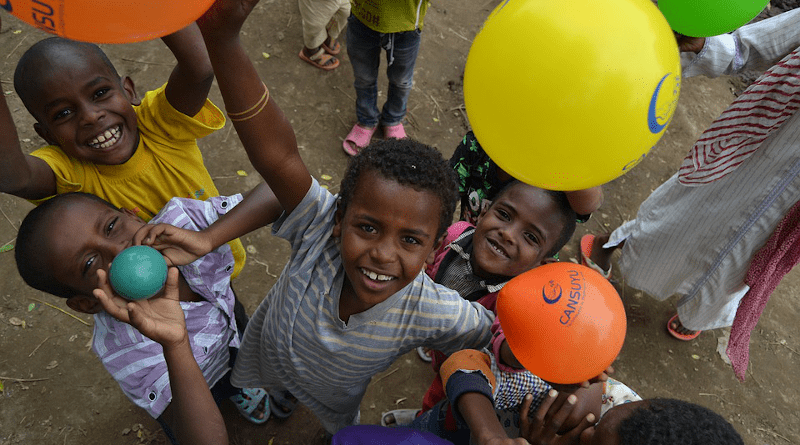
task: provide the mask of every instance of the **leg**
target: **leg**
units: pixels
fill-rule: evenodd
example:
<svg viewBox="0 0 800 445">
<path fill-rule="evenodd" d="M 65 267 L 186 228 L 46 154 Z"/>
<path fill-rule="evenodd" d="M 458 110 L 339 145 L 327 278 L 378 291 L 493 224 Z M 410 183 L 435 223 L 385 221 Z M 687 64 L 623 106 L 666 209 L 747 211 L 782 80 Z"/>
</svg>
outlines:
<svg viewBox="0 0 800 445">
<path fill-rule="evenodd" d="M 322 45 L 325 50 L 330 54 L 334 55 L 339 53 L 341 48 L 339 42 L 336 40 L 347 24 L 347 20 L 350 15 L 351 6 L 349 0 L 337 0 L 338 8 L 334 13 L 327 26 L 327 37 L 325 41 Z"/>
<path fill-rule="evenodd" d="M 303 60 L 315 66 L 324 70 L 330 70 L 335 68 L 339 65 L 339 61 L 334 57 L 326 53 L 322 46 L 327 38 L 328 32 L 326 27 L 334 14 L 338 9 L 338 5 L 336 1 L 303 0 L 298 0 L 298 4 L 302 20 L 304 47 L 299 56 Z"/>
<path fill-rule="evenodd" d="M 373 128 L 377 126 L 379 114 L 377 106 L 377 79 L 380 60 L 380 34 L 372 30 L 351 15 L 348 20 L 347 33 L 347 49 L 355 77 L 354 86 L 356 93 L 356 113 L 358 124 L 365 128 Z"/>
<path fill-rule="evenodd" d="M 389 127 L 401 124 L 406 115 L 407 103 L 413 84 L 413 76 L 420 43 L 420 30 L 394 33 L 392 37 L 391 47 L 387 50 L 388 63 L 387 72 L 389 83 L 387 98 L 381 114 L 381 125 Z"/>
</svg>

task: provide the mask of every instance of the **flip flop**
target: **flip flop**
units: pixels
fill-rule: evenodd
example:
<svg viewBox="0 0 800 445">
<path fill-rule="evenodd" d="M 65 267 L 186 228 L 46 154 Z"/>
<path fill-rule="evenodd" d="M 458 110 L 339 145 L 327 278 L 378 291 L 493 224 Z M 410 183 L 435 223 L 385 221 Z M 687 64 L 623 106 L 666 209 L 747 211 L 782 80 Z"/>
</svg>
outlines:
<svg viewBox="0 0 800 445">
<path fill-rule="evenodd" d="M 341 46 L 338 40 L 333 40 L 334 46 L 330 47 L 323 42 L 321 46 L 329 55 L 338 55 L 341 51 Z"/>
<path fill-rule="evenodd" d="M 343 142 L 343 149 L 348 155 L 353 156 L 358 155 L 359 150 L 364 148 L 369 144 L 374 133 L 377 127 L 369 128 L 363 127 L 356 123 Z"/>
<path fill-rule="evenodd" d="M 286 419 L 292 414 L 295 409 L 298 402 L 288 391 L 283 390 L 281 391 L 273 391 L 269 394 L 270 408 L 272 414 L 281 419 Z"/>
<path fill-rule="evenodd" d="M 417 409 L 398 409 L 382 413 L 381 420 L 381 426 L 388 427 L 406 426 L 412 423 L 421 411 Z M 395 422 L 390 422 L 389 416 L 391 415 Z"/>
<path fill-rule="evenodd" d="M 408 137 L 405 131 L 402 123 L 390 126 L 383 126 L 384 139 L 389 139 L 393 138 L 398 139 L 403 139 Z"/>
<path fill-rule="evenodd" d="M 268 393 L 264 389 L 258 388 L 243 388 L 240 393 L 234 395 L 229 398 L 234 404 L 242 416 L 249 421 L 255 424 L 262 424 L 266 422 L 270 416 L 271 407 L 268 398 Z M 263 399 L 264 403 L 263 418 L 257 418 L 254 413 L 261 403 Z"/>
<path fill-rule="evenodd" d="M 314 66 L 323 70 L 328 71 L 332 70 L 338 67 L 339 63 L 338 59 L 325 52 L 325 49 L 321 48 L 314 54 L 310 56 L 305 55 L 304 49 L 300 49 L 299 58 Z"/>
<path fill-rule="evenodd" d="M 611 267 L 606 271 L 590 259 L 593 244 L 596 236 L 592 234 L 585 234 L 580 240 L 580 258 L 581 264 L 590 268 L 598 272 L 606 279 L 610 279 L 611 275 Z"/>
<path fill-rule="evenodd" d="M 679 332 L 672 327 L 673 321 L 679 318 L 677 313 L 671 317 L 667 323 L 667 332 L 675 338 L 684 341 L 690 341 L 698 337 L 702 331 L 700 330 L 694 332 L 694 334 L 683 334 Z"/>
<path fill-rule="evenodd" d="M 428 363 L 432 362 L 432 357 L 428 354 L 428 350 L 424 347 L 421 346 L 416 348 L 416 351 L 421 360 Z"/>
</svg>

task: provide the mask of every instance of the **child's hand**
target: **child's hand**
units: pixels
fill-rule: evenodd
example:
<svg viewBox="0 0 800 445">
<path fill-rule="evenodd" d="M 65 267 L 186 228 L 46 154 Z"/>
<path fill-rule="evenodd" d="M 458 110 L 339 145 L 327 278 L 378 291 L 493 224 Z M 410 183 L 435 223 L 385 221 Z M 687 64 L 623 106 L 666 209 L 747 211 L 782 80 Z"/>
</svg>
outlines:
<svg viewBox="0 0 800 445">
<path fill-rule="evenodd" d="M 572 393 L 576 390 L 580 388 L 589 388 L 591 384 L 604 382 L 608 380 L 609 374 L 614 373 L 614 369 L 611 365 L 602 372 L 597 376 L 587 380 L 574 384 L 560 384 L 548 382 L 552 387 L 558 391 Z"/>
<path fill-rule="evenodd" d="M 157 249 L 164 255 L 168 265 L 175 266 L 189 264 L 213 250 L 212 243 L 200 232 L 180 228 L 167 224 L 147 224 L 138 230 L 133 237 L 133 245 L 146 245 Z"/>
<path fill-rule="evenodd" d="M 527 396 L 520 409 L 520 436 L 526 439 L 532 445 L 564 445 L 576 443 L 581 433 L 595 423 L 595 418 L 594 414 L 587 415 L 582 422 L 561 436 L 557 434 L 575 407 L 578 398 L 573 394 L 568 397 L 562 405 L 553 405 L 559 393 L 552 389 L 537 411 L 532 420 L 529 416 L 529 411 L 533 396 Z"/>
<path fill-rule="evenodd" d="M 148 299 L 135 301 L 127 301 L 114 294 L 108 282 L 106 272 L 100 268 L 97 273 L 99 282 L 99 288 L 94 290 L 93 294 L 100 302 L 105 310 L 116 319 L 129 324 L 139 330 L 142 334 L 159 343 L 166 349 L 176 347 L 188 341 L 188 334 L 186 330 L 184 315 L 178 299 L 178 269 L 173 267 L 169 269 L 164 292 L 159 296 Z"/>
<path fill-rule="evenodd" d="M 206 40 L 238 38 L 241 27 L 246 19 L 252 11 L 259 0 L 217 0 L 197 22 L 203 35 Z"/>
</svg>

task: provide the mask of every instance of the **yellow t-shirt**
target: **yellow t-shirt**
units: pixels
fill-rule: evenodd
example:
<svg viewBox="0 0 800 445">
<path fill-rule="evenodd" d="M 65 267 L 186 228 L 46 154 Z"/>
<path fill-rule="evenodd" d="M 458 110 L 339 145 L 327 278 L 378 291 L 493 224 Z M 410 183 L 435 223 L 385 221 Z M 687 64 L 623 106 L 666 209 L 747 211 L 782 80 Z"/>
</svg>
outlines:
<svg viewBox="0 0 800 445">
<path fill-rule="evenodd" d="M 196 140 L 222 128 L 225 123 L 225 116 L 209 99 L 197 115 L 190 117 L 176 110 L 168 102 L 164 93 L 166 84 L 159 89 L 146 93 L 140 106 L 133 106 L 136 112 L 140 137 L 139 144 L 133 156 L 121 165 L 100 165 L 87 162 L 68 156 L 57 146 L 50 145 L 37 150 L 30 154 L 45 161 L 55 173 L 58 194 L 77 191 L 94 194 L 119 207 L 130 209 L 147 222 L 173 197 L 185 197 L 203 200 L 220 195 L 205 166 Z M 237 239 L 229 242 L 235 261 L 235 267 L 231 277 L 236 277 L 244 266 L 246 254 L 241 241 Z M 48 198 L 32 202 L 37 205 Z"/>
</svg>

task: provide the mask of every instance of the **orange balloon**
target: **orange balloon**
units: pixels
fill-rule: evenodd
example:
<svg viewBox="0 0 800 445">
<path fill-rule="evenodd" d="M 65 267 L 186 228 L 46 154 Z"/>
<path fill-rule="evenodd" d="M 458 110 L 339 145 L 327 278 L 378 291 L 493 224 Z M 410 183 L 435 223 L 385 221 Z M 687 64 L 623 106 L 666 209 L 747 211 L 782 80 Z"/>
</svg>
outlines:
<svg viewBox="0 0 800 445">
<path fill-rule="evenodd" d="M 148 40 L 168 35 L 185 27 L 200 17 L 213 4 L 214 0 L 188 0 L 180 1 L 146 0 L 0 0 L 0 8 L 6 10 L 20 19 L 44 31 L 71 39 L 96 43 L 124 43 Z"/>
<path fill-rule="evenodd" d="M 549 382 L 563 384 L 575 384 L 599 375 L 614 361 L 621 349 L 625 338 L 627 321 L 624 308 L 618 293 L 609 281 L 590 268 L 569 262 L 543 265 L 524 273 L 509 281 L 499 293 L 497 305 L 498 317 L 511 350 L 522 365 L 532 373 Z"/>
</svg>

